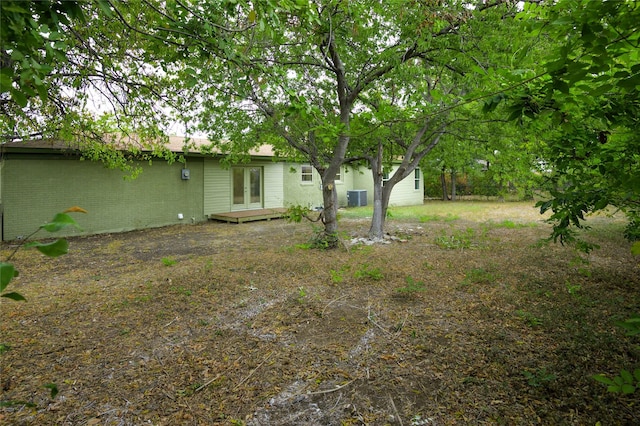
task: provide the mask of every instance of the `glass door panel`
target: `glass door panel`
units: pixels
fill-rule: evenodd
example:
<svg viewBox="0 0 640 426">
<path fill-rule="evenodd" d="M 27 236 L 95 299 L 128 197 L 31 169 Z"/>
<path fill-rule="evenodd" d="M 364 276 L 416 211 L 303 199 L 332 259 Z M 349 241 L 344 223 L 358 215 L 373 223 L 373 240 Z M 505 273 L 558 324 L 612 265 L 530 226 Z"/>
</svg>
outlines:
<svg viewBox="0 0 640 426">
<path fill-rule="evenodd" d="M 232 209 L 236 210 L 257 209 L 262 208 L 262 167 L 232 167 Z"/>
<path fill-rule="evenodd" d="M 249 202 L 252 205 L 261 205 L 262 198 L 261 193 L 261 168 L 251 168 L 248 170 L 249 174 L 250 187 Z"/>
<path fill-rule="evenodd" d="M 240 206 L 245 204 L 245 195 L 244 172 L 244 168 L 232 168 L 233 180 L 233 206 Z"/>
</svg>

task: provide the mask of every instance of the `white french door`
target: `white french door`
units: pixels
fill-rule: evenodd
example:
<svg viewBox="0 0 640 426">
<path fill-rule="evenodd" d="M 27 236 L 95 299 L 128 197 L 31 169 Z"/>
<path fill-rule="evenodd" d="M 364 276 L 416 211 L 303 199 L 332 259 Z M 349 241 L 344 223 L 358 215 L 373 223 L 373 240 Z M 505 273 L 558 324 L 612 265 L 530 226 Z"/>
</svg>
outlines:
<svg viewBox="0 0 640 426">
<path fill-rule="evenodd" d="M 233 189 L 232 198 L 232 210 L 239 210 L 258 209 L 262 208 L 263 201 L 262 192 L 262 167 L 232 167 L 232 185 Z"/>
</svg>

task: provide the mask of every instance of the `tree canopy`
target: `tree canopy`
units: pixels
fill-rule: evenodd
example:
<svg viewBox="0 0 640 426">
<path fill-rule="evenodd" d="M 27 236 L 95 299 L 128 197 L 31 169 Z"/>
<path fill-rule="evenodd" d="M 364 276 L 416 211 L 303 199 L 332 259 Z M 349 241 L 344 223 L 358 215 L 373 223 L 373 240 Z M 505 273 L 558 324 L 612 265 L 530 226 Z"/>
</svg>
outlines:
<svg viewBox="0 0 640 426">
<path fill-rule="evenodd" d="M 482 3 L 427 1 L 406 3 L 400 2 L 298 2 L 264 14 L 254 4 L 240 3 L 214 14 L 192 13 L 190 19 L 200 29 L 210 22 L 240 27 L 243 21 L 249 30 L 233 32 L 223 39 L 202 39 L 204 51 L 184 59 L 182 90 L 193 90 L 193 103 L 185 108 L 185 115 L 224 149 L 233 152 L 244 152 L 254 144 L 269 142 L 283 155 L 296 157 L 312 164 L 322 177 L 326 234 L 336 231 L 336 195 L 333 180 L 344 161 L 368 160 L 380 179 L 379 165 L 370 163 L 378 157 L 377 150 L 387 150 L 386 158 L 402 156 L 399 173 L 387 182 L 389 192 L 395 183 L 410 174 L 420 161 L 437 143 L 444 130 L 445 112 L 475 89 L 472 76 L 486 65 L 486 55 L 492 46 L 483 39 L 484 32 L 505 17 L 515 15 L 515 6 L 507 2 Z M 224 46 L 227 61 L 214 61 L 206 52 Z"/>
<path fill-rule="evenodd" d="M 29 2 L 8 0 L 1 3 L 0 48 L 0 136 L 3 142 L 42 138 L 53 138 L 66 141 L 81 149 L 85 157 L 101 161 L 109 167 L 118 167 L 134 172 L 129 158 L 142 156 L 142 148 L 153 150 L 154 154 L 172 160 L 172 155 L 162 147 L 163 135 L 173 119 L 169 108 L 179 102 L 168 89 L 168 74 L 160 72 L 159 41 L 130 25 L 145 5 L 139 1 L 127 2 L 127 9 L 117 9 L 110 0 Z M 127 147 L 128 155 L 112 144 L 114 138 L 120 138 L 117 147 Z"/>
<path fill-rule="evenodd" d="M 558 2 L 526 4 L 520 17 L 529 27 L 528 37 L 555 40 L 538 68 L 533 71 L 538 78 L 509 93 L 508 113 L 510 119 L 518 120 L 522 127 L 545 135 L 538 147 L 540 157 L 552 173 L 548 183 L 551 198 L 539 204 L 542 211 L 552 210 L 555 223 L 553 237 L 564 243 L 575 240 L 574 227 L 582 228 L 586 214 L 613 206 L 626 212 L 631 220 L 626 235 L 634 240 L 640 236 L 640 139 L 638 130 L 640 73 L 640 3 L 632 1 L 617 1 L 595 2 L 586 0 L 574 1 L 563 0 Z M 501 95 L 486 102 L 488 110 L 501 99 Z"/>
<path fill-rule="evenodd" d="M 38 136 L 89 141 L 84 147 L 87 156 L 122 165 L 127 160 L 104 143 L 103 133 L 136 134 L 133 152 L 146 142 L 160 142 L 176 123 L 188 134 L 204 133 L 234 161 L 258 144 L 271 143 L 281 156 L 308 162 L 322 175 L 325 233 L 334 234 L 337 228 L 335 176 L 345 162 L 367 164 L 377 183 L 391 160 L 402 159 L 387 188 L 377 187 L 379 233 L 384 220 L 385 203 L 394 183 L 408 175 L 439 144 L 448 144 L 440 151 L 474 155 L 493 145 L 485 154 L 505 157 L 526 149 L 518 161 L 528 160 L 550 172 L 550 200 L 539 205 L 543 211 L 552 208 L 557 225 L 553 235 L 562 242 L 572 240 L 571 224 L 580 227 L 585 214 L 612 205 L 624 210 L 632 219 L 628 234 L 638 234 L 638 160 L 639 10 L 638 2 L 573 0 L 512 2 L 508 1 L 417 0 L 404 2 L 270 1 L 115 0 L 27 2 L 8 0 L 1 2 L 0 110 L 2 140 L 17 140 Z M 521 126 L 517 132 L 508 124 L 487 127 L 476 124 L 488 120 L 510 121 Z M 478 139 L 502 141 L 478 147 Z M 477 138 L 482 128 L 494 134 Z M 507 172 L 520 173 L 525 165 Z M 161 143 L 155 153 L 164 156 Z"/>
</svg>

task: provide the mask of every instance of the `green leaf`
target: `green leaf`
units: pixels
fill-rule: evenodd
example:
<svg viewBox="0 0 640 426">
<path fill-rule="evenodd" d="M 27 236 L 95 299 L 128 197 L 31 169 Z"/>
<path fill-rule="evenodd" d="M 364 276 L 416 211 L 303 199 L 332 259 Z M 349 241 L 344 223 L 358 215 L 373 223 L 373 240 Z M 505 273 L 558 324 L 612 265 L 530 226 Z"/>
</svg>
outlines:
<svg viewBox="0 0 640 426">
<path fill-rule="evenodd" d="M 23 108 L 27 106 L 28 102 L 28 98 L 27 97 L 22 91 L 12 88 L 11 90 L 11 94 L 13 99 L 19 106 Z"/>
<path fill-rule="evenodd" d="M 8 4 L 2 6 L 4 12 L 16 12 L 21 14 L 25 14 L 29 12 L 28 10 L 21 7 L 14 3 L 8 3 Z"/>
<path fill-rule="evenodd" d="M 25 247 L 34 247 L 38 250 L 43 254 L 49 257 L 57 257 L 68 253 L 68 243 L 66 239 L 59 239 L 55 241 L 50 243 L 43 243 L 35 242 L 25 245 Z"/>
<path fill-rule="evenodd" d="M 8 92 L 12 86 L 13 80 L 12 76 L 10 73 L 8 68 L 5 68 L 0 70 L 0 92 L 5 93 L 3 92 Z"/>
<path fill-rule="evenodd" d="M 613 386 L 615 386 L 615 382 L 609 378 L 601 374 L 595 374 L 597 375 L 593 375 L 592 378 L 597 381 L 606 385 Z"/>
<path fill-rule="evenodd" d="M 632 246 L 631 249 L 631 253 L 634 255 L 640 255 L 640 241 L 636 241 Z"/>
<path fill-rule="evenodd" d="M 513 110 L 507 119 L 507 121 L 512 121 L 521 118 L 523 113 L 522 109 L 517 108 Z"/>
<path fill-rule="evenodd" d="M 9 293 L 5 293 L 1 295 L 0 296 L 1 297 L 3 297 L 11 299 L 15 301 L 26 301 L 26 298 L 25 298 L 20 294 L 16 292 L 11 292 Z"/>
<path fill-rule="evenodd" d="M 24 401 L 6 400 L 2 400 L 4 401 L 0 401 L 0 407 L 8 407 L 21 406 L 28 407 L 33 408 L 31 407 L 36 407 L 36 404 Z"/>
<path fill-rule="evenodd" d="M 16 49 L 17 50 L 13 50 L 11 54 L 11 59 L 13 59 L 15 61 L 22 61 L 24 58 L 24 56 L 21 51 Z"/>
<path fill-rule="evenodd" d="M 600 96 L 611 90 L 614 86 L 610 84 L 604 84 L 599 86 L 598 86 L 593 89 L 589 92 L 590 95 L 594 97 Z"/>
<path fill-rule="evenodd" d="M 553 85 L 554 88 L 562 93 L 567 94 L 569 93 L 569 87 L 567 83 L 562 80 L 556 80 Z"/>
<path fill-rule="evenodd" d="M 48 98 L 48 92 L 47 88 L 44 84 L 40 84 L 36 86 L 36 87 L 39 96 L 42 101 L 42 102 L 46 102 Z"/>
<path fill-rule="evenodd" d="M 49 389 L 50 389 L 50 395 L 51 399 L 54 399 L 57 395 L 59 392 L 57 385 L 54 383 L 48 383 L 42 386 Z"/>
<path fill-rule="evenodd" d="M 617 85 L 626 89 L 631 90 L 635 89 L 639 84 L 640 86 L 640 74 L 636 74 L 636 75 L 630 77 L 619 81 Z"/>
<path fill-rule="evenodd" d="M 629 384 L 625 384 L 621 386 L 621 390 L 623 394 L 630 394 L 634 393 L 636 389 L 635 386 Z"/>
<path fill-rule="evenodd" d="M 633 375 L 627 370 L 623 369 L 620 371 L 620 375 L 626 384 L 633 384 L 634 380 L 633 379 Z"/>
<path fill-rule="evenodd" d="M 17 272 L 12 264 L 3 262 L 0 262 L 0 291 L 3 291 L 14 277 L 18 276 L 18 272 Z"/>
<path fill-rule="evenodd" d="M 49 232 L 56 232 L 68 226 L 73 226 L 79 229 L 81 229 L 77 223 L 72 217 L 65 213 L 59 213 L 54 216 L 51 222 L 41 225 L 41 228 Z"/>
</svg>

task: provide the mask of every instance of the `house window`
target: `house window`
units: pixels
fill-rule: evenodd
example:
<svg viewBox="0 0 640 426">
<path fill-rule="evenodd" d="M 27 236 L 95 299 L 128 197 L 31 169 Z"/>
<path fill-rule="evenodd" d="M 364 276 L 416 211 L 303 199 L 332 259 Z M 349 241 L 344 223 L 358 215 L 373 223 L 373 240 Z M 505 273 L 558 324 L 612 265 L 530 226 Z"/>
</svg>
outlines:
<svg viewBox="0 0 640 426">
<path fill-rule="evenodd" d="M 386 186 L 385 185 L 389 180 L 390 179 L 389 172 L 385 172 L 383 173 L 382 182 L 382 186 Z"/>
<path fill-rule="evenodd" d="M 414 171 L 414 188 L 415 190 L 419 190 L 420 188 L 420 169 L 416 168 Z"/>
<path fill-rule="evenodd" d="M 336 174 L 335 181 L 337 182 L 341 182 L 342 180 L 342 165 L 337 172 Z"/>
<path fill-rule="evenodd" d="M 312 166 L 308 165 L 302 165 L 301 168 L 301 179 L 302 183 L 311 183 L 313 180 L 313 170 Z"/>
</svg>

